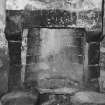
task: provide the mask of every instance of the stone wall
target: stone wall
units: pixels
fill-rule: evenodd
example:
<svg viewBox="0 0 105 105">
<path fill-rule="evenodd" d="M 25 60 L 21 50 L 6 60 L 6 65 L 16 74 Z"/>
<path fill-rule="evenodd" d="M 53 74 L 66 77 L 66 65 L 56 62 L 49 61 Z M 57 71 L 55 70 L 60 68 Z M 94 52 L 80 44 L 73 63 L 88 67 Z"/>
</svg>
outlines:
<svg viewBox="0 0 105 105">
<path fill-rule="evenodd" d="M 45 2 L 41 1 L 42 2 L 38 1 L 33 1 L 29 2 L 31 1 L 24 2 L 24 6 L 22 6 L 19 4 L 23 2 L 19 1 L 13 1 L 11 0 L 11 2 L 6 1 L 8 2 L 7 7 L 7 9 L 18 10 L 25 9 L 23 8 L 31 10 L 36 9 L 52 9 L 50 8 L 64 9 L 68 11 L 70 10 L 77 11 L 79 10 L 77 10 L 78 8 L 81 12 L 82 8 L 84 10 L 90 10 L 90 8 L 92 9 L 97 8 L 98 5 L 96 5 L 99 4 L 93 0 L 94 1 L 90 3 L 88 0 L 84 2 L 83 2 L 80 0 L 72 2 L 68 1 L 62 1 L 64 0 L 60 1 L 59 0 L 56 2 L 57 1 L 50 2 L 52 1 L 43 1 Z M 2 29 L 1 33 L 2 31 L 1 35 L 2 39 L 1 37 L 2 41 L 0 42 L 4 43 L 1 45 L 6 46 L 7 44 L 7 43 L 5 39 L 4 35 L 3 31 L 4 33 L 5 24 L 5 20 L 3 20 L 2 19 L 6 19 L 4 18 L 2 18 L 1 24 L 2 28 L 1 31 Z M 100 7 L 98 7 L 99 11 L 100 9 Z M 16 22 L 18 22 L 18 20 L 14 21 Z M 7 47 L 5 47 L 6 49 L 7 52 Z M 13 21 L 15 20 L 13 19 L 12 17 Z M 97 3 L 97 4 L 96 4 L 93 3 Z M 95 5 L 94 7 L 93 4 Z M 3 16 L 5 17 L 5 15 Z M 3 21 L 3 25 L 2 22 Z M 5 8 L 5 5 L 4 6 Z M 3 48 L 4 50 L 4 47 Z"/>
<path fill-rule="evenodd" d="M 8 78 L 8 73 L 7 75 L 9 65 L 9 61 L 8 50 L 8 46 L 6 45 L 8 45 L 6 40 L 4 32 L 5 28 L 5 17 L 6 13 L 5 15 L 5 9 L 6 5 L 5 4 L 5 0 L 0 0 L 0 82 L 1 86 L 0 87 L 0 95 L 7 91 L 8 85 L 7 84 L 8 80 L 7 76 Z"/>
</svg>

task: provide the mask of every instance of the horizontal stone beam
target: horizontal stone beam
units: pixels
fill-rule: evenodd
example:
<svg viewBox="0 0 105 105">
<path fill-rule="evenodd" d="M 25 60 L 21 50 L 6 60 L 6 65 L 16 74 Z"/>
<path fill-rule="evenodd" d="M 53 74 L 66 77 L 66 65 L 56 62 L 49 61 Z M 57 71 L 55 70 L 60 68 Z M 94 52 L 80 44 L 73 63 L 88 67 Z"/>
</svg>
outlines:
<svg viewBox="0 0 105 105">
<path fill-rule="evenodd" d="M 58 9 L 54 10 L 42 10 L 26 11 L 21 11 L 11 10 L 7 10 L 7 23 L 6 27 L 7 31 L 13 32 L 14 31 L 18 32 L 19 31 L 23 28 L 32 28 L 37 27 L 41 28 L 45 27 L 50 28 L 90 28 L 94 30 L 95 29 L 99 29 L 99 31 L 102 27 L 102 13 L 99 11 L 87 11 L 75 12 L 71 12 L 63 10 L 59 10 Z M 12 26 L 10 28 L 10 24 L 11 22 Z"/>
</svg>

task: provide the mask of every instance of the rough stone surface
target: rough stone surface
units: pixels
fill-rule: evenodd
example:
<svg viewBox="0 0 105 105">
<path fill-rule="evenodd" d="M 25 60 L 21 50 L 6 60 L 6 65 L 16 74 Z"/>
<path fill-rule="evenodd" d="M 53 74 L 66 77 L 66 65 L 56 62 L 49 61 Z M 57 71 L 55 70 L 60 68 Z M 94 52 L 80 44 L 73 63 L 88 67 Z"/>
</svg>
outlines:
<svg viewBox="0 0 105 105">
<path fill-rule="evenodd" d="M 71 96 L 71 103 L 73 103 L 73 105 L 78 105 L 76 104 L 82 105 L 86 105 L 84 104 L 89 105 L 104 105 L 105 103 L 105 95 L 100 93 L 91 92 L 87 91 L 83 91 L 85 92 L 78 92 L 73 96 Z"/>
<path fill-rule="evenodd" d="M 83 48 L 85 46 L 84 41 L 84 37 L 82 36 L 77 35 L 80 31 L 76 32 L 77 28 L 74 33 L 70 34 L 70 38 L 68 37 L 69 31 L 67 31 L 70 29 L 64 29 L 67 30 L 61 29 L 45 29 L 49 27 L 63 28 L 66 27 L 66 28 L 75 27 L 75 26 L 91 28 L 91 30 L 97 30 L 100 32 L 102 23 L 101 17 L 102 15 L 100 12 L 100 6 L 98 10 L 96 9 L 98 4 L 95 4 L 95 6 L 96 12 L 90 11 L 84 12 L 80 12 L 81 10 L 80 8 L 79 13 L 75 13 L 80 6 L 84 9 L 82 5 L 84 4 L 79 3 L 80 0 L 76 0 L 79 2 L 74 2 L 66 1 L 69 3 L 62 8 L 61 8 L 64 2 L 63 0 L 60 4 L 59 0 L 57 1 L 59 2 L 53 1 L 53 2 L 49 4 L 50 1 L 42 2 L 37 1 L 37 3 L 31 2 L 30 4 L 26 6 L 25 11 L 7 11 L 7 15 L 6 34 L 6 38 L 8 39 L 9 45 L 9 51 L 11 48 L 10 55 L 11 63 L 12 63 L 11 67 L 12 71 L 11 71 L 13 78 L 10 79 L 13 80 L 10 84 L 10 86 L 13 81 L 15 86 L 20 82 L 21 58 L 21 49 L 21 37 L 22 27 L 28 28 L 37 27 L 47 27 L 44 29 L 33 29 L 29 30 L 29 33 L 27 47 L 27 55 L 26 60 L 27 58 L 27 63 L 26 67 L 27 73 L 26 77 L 30 77 L 29 79 L 33 81 L 39 79 L 38 83 L 34 82 L 34 86 L 36 87 L 37 86 L 43 88 L 59 88 L 67 86 L 68 87 L 79 87 L 78 83 L 82 82 L 83 70 L 83 59 L 84 55 Z M 97 39 L 101 39 L 100 38 L 101 33 L 100 35 L 96 37 L 96 36 L 91 37 L 88 39 L 94 42 L 95 39 L 96 43 L 94 44 L 90 44 L 89 42 L 89 55 L 88 57 L 90 73 L 92 72 L 96 74 L 94 78 L 98 78 L 99 66 L 96 65 L 99 64 L 99 42 L 98 44 Z M 48 100 L 50 100 L 41 105 L 52 105 L 56 104 L 65 105 L 69 105 L 70 103 L 70 96 L 68 95 L 48 95 Z M 1 57 L 0 68 L 0 70 L 3 66 L 6 71 L 5 61 L 3 61 Z M 92 5 L 88 5 L 87 3 L 87 8 L 85 8 L 85 10 L 89 10 L 90 7 L 93 11 Z M 74 7 L 77 9 L 72 10 L 72 13 L 69 13 L 71 8 L 73 9 Z M 55 5 L 56 10 L 50 10 Z M 40 48 L 39 46 L 41 40 L 41 42 L 42 46 Z M 3 32 L 4 32 L 3 28 L 1 32 L 4 36 Z M 15 37 L 18 33 L 20 37 Z M 47 5 L 48 10 L 48 11 L 45 10 Z M 62 38 L 64 34 L 67 37 Z M 72 5 L 68 7 L 67 6 L 72 3 Z M 93 78 L 93 74 L 89 76 Z M 45 9 L 43 10 L 38 10 L 35 9 Z M 14 52 L 13 49 L 17 51 L 18 52 Z M 18 100 L 17 99 L 17 103 L 20 104 Z M 39 75 L 41 71 L 42 73 L 43 74 Z M 36 5 L 32 5 L 32 3 L 34 4 L 36 3 Z M 63 9 L 63 11 L 61 10 L 57 10 L 59 9 Z M 37 11 L 29 11 L 31 10 L 35 10 Z M 7 77 L 7 74 L 5 74 L 5 77 Z M 67 77 L 71 77 L 68 80 Z M 90 55 L 93 56 L 91 59 Z M 13 76 L 14 72 L 16 75 Z M 101 23 L 97 25 L 96 26 L 97 23 Z M 94 58 L 94 53 L 95 53 L 95 57 Z M 40 61 L 39 65 L 37 62 L 39 62 Z M 93 37 L 95 37 L 94 41 Z M 15 47 L 13 46 L 17 46 L 17 48 Z M 94 51 L 91 49 L 95 49 Z M 93 69 L 95 71 L 91 71 Z M 4 80 L 4 78 L 0 80 Z M 38 56 L 41 55 L 41 57 Z M 15 102 L 12 103 L 15 104 Z M 46 6 L 45 3 L 47 4 Z M 70 52 L 72 53 L 67 53 Z M 71 64 L 74 63 L 73 65 Z M 27 71 L 30 70 L 29 72 Z M 97 67 L 97 71 L 96 70 Z"/>
<path fill-rule="evenodd" d="M 7 92 L 8 87 L 7 82 L 8 84 L 8 74 L 9 62 L 8 49 L 7 45 L 8 46 L 5 36 L 4 32 L 5 28 L 5 14 L 6 16 L 5 12 L 5 8 L 6 10 L 5 5 L 5 0 L 0 0 L 0 96 L 6 92 Z"/>
<path fill-rule="evenodd" d="M 39 88 L 48 89 L 52 89 L 64 87 L 69 87 L 72 85 L 76 86 L 75 87 L 80 84 L 82 84 L 83 74 L 83 55 L 84 31 L 81 29 L 46 29 L 48 28 L 40 29 L 40 30 L 36 28 L 34 29 L 29 30 L 27 50 L 27 64 L 26 69 L 28 78 L 30 81 L 33 80 L 37 79 Z M 76 35 L 78 32 L 78 38 Z"/>
<path fill-rule="evenodd" d="M 44 94 L 42 94 L 38 97 L 40 98 L 39 101 L 38 105 L 59 105 L 57 104 L 64 105 L 70 105 L 71 104 L 70 99 L 70 95 L 68 94 L 63 95 L 65 94 L 57 94 L 49 93 L 51 94 L 46 93 Z"/>
<path fill-rule="evenodd" d="M 85 10 L 90 9 L 98 8 L 101 9 L 101 5 L 99 4 L 101 4 L 101 0 L 96 0 L 98 1 L 93 0 L 89 1 L 91 0 L 84 0 L 86 1 L 82 0 L 56 0 L 58 1 L 54 0 L 22 0 L 24 1 L 18 0 L 7 0 L 6 7 L 8 9 L 15 10 L 19 10 L 23 9 L 28 5 L 32 10 L 32 8 L 37 9 L 43 9 L 47 8 L 45 9 L 51 8 L 49 9 L 53 8 L 57 8 L 61 9 L 64 8 L 69 10 L 72 9 L 77 9 L 75 10 L 80 9 L 80 10 L 83 9 L 87 9 Z"/>
<path fill-rule="evenodd" d="M 8 93 L 1 98 L 1 103 L 4 105 L 15 105 L 13 104 L 18 105 L 31 105 L 36 104 L 38 93 L 36 92 L 35 94 L 30 92 L 24 91 L 13 91 L 15 92 Z"/>
<path fill-rule="evenodd" d="M 79 11 L 78 17 L 76 17 L 77 13 L 73 13 L 66 11 L 65 12 L 61 10 L 55 9 L 57 10 L 41 10 L 29 11 L 32 9 L 27 9 L 29 10 L 21 11 L 7 11 L 7 18 L 6 33 L 11 33 L 7 35 L 20 32 L 23 30 L 21 30 L 22 26 L 25 28 L 40 27 L 61 28 L 63 27 L 70 28 L 69 25 L 71 26 L 75 24 L 76 25 L 72 27 L 78 26 L 77 27 L 80 25 L 80 27 L 82 26 L 80 22 L 79 24 L 75 19 L 77 19 L 78 21 L 79 18 L 85 22 L 86 24 L 82 27 L 89 26 L 86 28 L 90 27 L 93 32 L 97 30 L 100 32 L 101 28 L 101 14 L 99 11 L 101 10 L 97 10 L 100 15 L 97 14 L 97 12 L 88 11 L 84 13 Z M 44 67 L 45 73 L 47 75 L 43 75 L 43 77 L 41 77 L 41 79 L 45 78 L 49 79 L 50 76 L 46 69 L 48 70 L 50 64 L 51 70 L 51 71 L 56 72 L 56 68 L 59 72 L 58 67 L 66 68 L 65 67 L 66 64 L 67 68 L 71 68 L 69 64 L 65 63 L 62 62 L 65 61 L 65 57 L 63 53 L 66 53 L 62 49 L 61 54 L 56 55 L 56 52 L 60 49 L 61 49 L 63 45 L 61 43 L 63 39 L 62 37 L 61 39 L 59 34 L 58 36 L 59 37 L 54 39 L 54 34 L 60 32 L 54 31 L 49 31 L 43 32 L 43 28 L 42 31 L 38 31 L 41 36 L 42 37 L 37 37 L 34 35 L 32 36 L 28 36 L 28 44 L 27 59 L 27 63 L 26 68 L 32 70 L 32 73 L 30 73 L 34 76 L 30 76 L 32 77 L 32 79 L 40 78 L 36 74 L 34 75 L 33 72 L 35 68 L 35 66 L 37 70 L 40 66 L 40 71 L 37 71 L 38 73 L 43 70 L 42 66 Z M 75 70 L 78 68 L 83 70 L 83 61 L 83 55 L 82 50 L 84 46 L 83 45 L 82 47 L 83 43 L 78 43 L 80 42 L 78 41 L 83 42 L 84 39 L 82 37 L 78 37 L 75 35 L 73 35 L 77 37 L 73 37 L 69 38 L 64 38 L 69 43 L 62 43 L 65 45 L 71 49 L 70 51 L 73 51 L 70 56 L 67 52 L 66 56 L 67 55 L 71 57 L 69 58 L 72 59 L 73 65 Z M 76 76 L 71 75 L 71 77 L 75 80 L 82 80 L 79 78 L 82 78 L 81 73 L 78 69 Z M 96 36 L 91 37 L 89 33 L 87 33 L 89 37 L 88 39 L 89 41 L 93 41 L 95 40 L 90 40 L 94 37 L 97 44 L 97 40 L 99 41 L 101 34 L 95 35 Z M 57 80 L 56 78 L 56 81 L 52 82 L 48 80 L 47 83 L 48 84 L 49 82 L 48 89 L 51 84 L 51 88 L 57 87 L 55 85 L 59 79 Z M 47 44 L 45 36 L 46 35 L 40 34 L 43 33 L 49 34 L 47 33 L 51 34 L 51 38 L 50 36 L 46 38 L 49 40 Z M 47 49 L 41 56 L 42 58 L 39 57 L 40 53 L 39 54 L 38 49 L 41 49 L 41 52 L 43 52 L 43 50 Z M 99 15 L 98 22 L 98 26 L 95 24 L 93 24 L 93 21 L 96 20 Z M 42 47 L 38 47 L 40 42 L 38 41 L 42 39 L 41 43 L 44 43 Z M 65 82 L 60 82 L 60 85 L 63 86 L 69 83 Z M 62 18 L 66 16 L 71 16 L 71 18 L 68 23 L 68 18 Z M 43 60 L 46 56 L 48 59 L 44 61 L 48 63 L 43 63 Z M 87 67 L 91 70 L 96 68 L 96 66 L 92 67 Z M 51 51 L 53 51 L 53 52 L 56 56 L 53 58 Z M 37 62 L 40 61 L 40 63 L 37 67 L 35 63 Z M 57 46 L 56 47 L 53 43 L 54 40 L 56 42 Z M 99 60 L 95 59 L 91 62 L 96 62 Z M 53 60 L 57 61 L 49 64 L 48 62 L 52 62 Z M 10 29 L 9 25 L 11 22 L 12 27 Z M 12 38 L 14 37 L 8 36 L 6 37 L 8 38 Z M 99 54 L 97 51 L 97 55 L 99 59 Z M 52 66 L 52 65 L 56 65 L 54 69 Z M 67 75 L 71 74 L 73 73 L 68 73 L 67 71 Z M 62 73 L 63 75 L 63 69 L 61 69 Z M 59 63 L 59 67 L 56 64 Z M 34 33 L 35 34 L 36 34 L 36 29 Z M 92 49 L 95 48 L 93 45 Z M 63 15 L 61 16 L 59 18 L 59 15 Z M 62 35 L 63 33 L 63 31 L 61 31 Z M 68 50 L 69 48 L 68 48 L 64 50 Z M 79 63 L 81 65 L 78 65 L 78 61 Z M 65 77 L 65 72 L 63 77 Z M 61 58 L 64 58 L 62 61 Z M 90 62 L 92 61 L 89 58 Z M 67 32 L 64 31 L 66 34 Z M 74 18 L 75 15 L 76 18 Z M 71 23 L 70 23 L 71 21 L 73 22 Z M 73 42 L 71 41 L 72 39 L 73 41 Z M 43 86 L 44 85 L 40 86 L 43 87 Z M 74 19 L 73 21 L 72 18 Z M 50 39 L 53 39 L 53 41 L 52 40 Z M 77 48 L 74 47 L 76 46 Z M 57 76 L 60 78 L 58 75 Z M 40 80 L 39 83 L 40 85 Z M 92 28 L 91 26 L 92 24 Z M 50 51 L 49 49 L 50 47 Z M 54 49 L 55 47 L 55 51 Z"/>
</svg>

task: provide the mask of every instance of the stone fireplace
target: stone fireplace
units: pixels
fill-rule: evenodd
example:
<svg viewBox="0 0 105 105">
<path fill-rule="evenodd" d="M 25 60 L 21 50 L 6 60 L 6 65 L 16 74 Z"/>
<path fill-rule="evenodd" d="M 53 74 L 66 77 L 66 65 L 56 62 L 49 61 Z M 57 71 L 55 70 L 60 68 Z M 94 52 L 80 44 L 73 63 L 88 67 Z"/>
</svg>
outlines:
<svg viewBox="0 0 105 105">
<path fill-rule="evenodd" d="M 99 92 L 99 82 L 98 80 L 100 76 L 100 43 L 103 38 L 103 15 L 102 6 L 95 5 L 93 8 L 92 4 L 88 4 L 88 0 L 77 0 L 82 2 L 78 5 L 76 5 L 76 1 L 70 3 L 71 1 L 66 2 L 62 0 L 61 2 L 57 1 L 42 3 L 42 1 L 31 1 L 24 9 L 20 9 L 14 6 L 15 9 L 6 10 L 6 20 L 5 35 L 8 42 L 9 58 L 8 83 L 8 91 L 14 100 L 14 95 L 11 95 L 16 91 L 25 90 L 33 93 L 30 96 L 34 97 L 34 103 L 36 100 L 37 95 L 37 91 L 42 100 L 47 95 L 48 100 L 52 99 L 56 97 L 60 98 L 60 93 L 65 103 L 65 99 L 70 97 L 77 92 L 82 90 L 83 91 L 88 90 L 95 91 Z M 1 99 L 5 101 L 5 96 Z M 32 95 L 35 91 L 35 97 Z M 22 94 L 27 95 L 26 94 L 22 91 Z M 7 95 L 7 101 L 9 100 Z M 67 95 L 66 98 L 63 97 Z M 98 2 L 101 3 L 101 0 Z"/>
<path fill-rule="evenodd" d="M 26 9 L 26 10 L 22 11 L 18 11 L 10 10 L 7 11 L 7 21 L 5 33 L 8 41 L 9 49 L 10 56 L 11 60 L 11 67 L 15 67 L 16 71 L 14 71 L 14 69 L 11 69 L 10 75 L 12 75 L 12 70 L 14 75 L 14 72 L 18 72 L 15 77 L 15 75 L 10 77 L 10 84 L 14 84 L 14 86 L 12 85 L 11 89 L 15 87 L 21 86 L 22 82 L 29 85 L 29 86 L 33 84 L 37 88 L 42 90 L 43 92 L 43 89 L 51 89 L 51 90 L 56 88 L 67 87 L 84 88 L 93 87 L 97 89 L 95 90 L 99 89 L 98 79 L 100 70 L 99 60 L 100 54 L 100 42 L 102 38 L 102 12 L 95 10 L 97 11 L 77 11 L 79 12 L 72 11 L 72 12 L 60 9 L 50 10 L 36 10 L 32 11 Z M 25 46 L 27 47 L 24 47 L 22 42 L 25 38 Z M 24 50 L 20 49 L 22 45 L 23 46 L 22 48 L 26 50 Z M 94 82 L 96 85 L 93 86 Z M 95 25 L 95 22 L 99 22 L 97 23 Z M 17 77 L 18 78 L 14 79 L 13 78 Z M 18 47 L 13 47 L 13 46 L 17 46 Z M 13 82 L 13 80 L 15 81 L 17 82 Z M 12 51 L 15 50 L 15 52 Z M 11 23 L 11 28 L 10 26 Z"/>
</svg>

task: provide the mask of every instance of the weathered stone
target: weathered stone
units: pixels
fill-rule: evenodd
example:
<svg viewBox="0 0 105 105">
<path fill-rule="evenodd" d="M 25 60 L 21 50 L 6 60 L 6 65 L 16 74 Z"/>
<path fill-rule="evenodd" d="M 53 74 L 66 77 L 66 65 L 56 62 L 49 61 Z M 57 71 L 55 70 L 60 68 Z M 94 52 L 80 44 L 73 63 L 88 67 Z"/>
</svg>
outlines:
<svg viewBox="0 0 105 105">
<path fill-rule="evenodd" d="M 49 5 L 49 9 L 47 10 L 46 8 L 38 9 L 37 7 L 40 6 L 39 4 L 36 6 L 36 4 L 33 11 L 33 6 L 31 9 L 29 8 L 24 11 L 10 11 L 12 10 L 7 11 L 8 15 L 7 16 L 7 24 L 6 31 L 5 31 L 8 35 L 7 39 L 9 40 L 13 37 L 13 41 L 14 40 L 19 40 L 14 38 L 13 33 L 21 33 L 23 28 L 30 28 L 28 38 L 28 42 L 27 47 L 28 45 L 27 54 L 27 59 L 26 72 L 29 73 L 28 70 L 32 70 L 31 71 L 29 75 L 33 78 L 30 79 L 45 79 L 46 83 L 48 84 L 48 80 L 47 82 L 46 79 L 51 79 L 48 77 L 54 78 L 53 81 L 54 82 L 50 81 L 48 87 L 53 88 L 57 86 L 58 85 L 54 77 L 58 77 L 58 78 L 63 77 L 69 77 L 74 80 L 79 81 L 82 85 L 83 75 L 83 70 L 84 66 L 83 62 L 84 58 L 84 50 L 85 46 L 84 39 L 84 30 L 81 31 L 80 27 L 85 28 L 89 28 L 89 29 L 86 36 L 86 41 L 89 42 L 96 42 L 100 42 L 102 37 L 102 32 L 101 34 L 102 26 L 102 15 L 101 8 L 100 10 L 101 4 L 98 9 L 96 5 L 95 9 L 91 8 L 91 5 L 89 5 L 89 9 L 84 8 L 86 9 L 82 11 L 81 12 L 81 8 L 79 11 L 76 9 L 70 11 L 70 8 L 65 8 L 58 7 L 62 5 L 55 6 L 52 10 L 53 4 Z M 93 73 L 99 74 L 96 72 L 99 70 L 99 66 L 96 66 L 98 62 L 99 58 L 99 52 L 97 52 L 97 58 L 92 59 L 90 56 L 92 56 L 94 52 L 90 53 L 91 49 L 96 48 L 95 52 L 99 50 L 99 45 L 93 46 L 95 45 L 90 45 L 87 50 L 89 49 L 87 56 L 89 57 L 87 65 L 88 71 L 86 75 L 89 77 L 94 77 L 90 74 Z M 67 36 L 65 35 L 69 33 L 71 38 L 67 37 L 63 39 L 61 36 Z M 32 28 L 39 28 L 37 32 L 38 33 L 34 33 Z M 78 28 L 76 29 L 60 29 L 62 28 Z M 74 2 L 72 6 L 76 8 L 77 8 L 77 6 L 75 7 L 76 3 Z M 14 26 L 10 28 L 8 24 L 10 24 Z M 70 32 L 64 30 L 75 30 Z M 45 38 L 45 34 L 46 35 L 49 34 L 47 38 Z M 17 58 L 16 52 L 14 58 Z M 59 77 L 59 73 L 63 75 Z M 82 36 L 78 34 L 81 32 Z M 60 51 L 59 55 L 56 53 Z M 66 83 L 64 83 L 62 81 L 61 85 Z M 44 88 L 45 85 L 40 86 Z M 45 28 L 47 29 L 39 29 L 40 28 Z M 39 47 L 40 43 L 43 44 Z M 59 35 L 57 37 L 57 34 L 61 34 Z M 12 63 L 13 61 L 15 59 L 12 59 Z M 36 35 L 31 35 L 31 34 L 35 34 Z M 96 74 L 96 78 L 98 77 Z M 36 36 L 39 35 L 39 37 Z M 91 70 L 94 69 L 94 71 Z M 72 52 L 70 53 L 67 52 Z M 52 55 L 55 54 L 54 56 Z M 70 60 L 71 62 L 68 61 Z M 19 75 L 20 71 L 18 74 Z M 41 74 L 39 73 L 42 72 Z M 27 78 L 27 73 L 26 76 Z"/>
<path fill-rule="evenodd" d="M 78 105 L 76 104 L 81 105 L 104 105 L 105 103 L 105 95 L 100 93 L 90 92 L 92 91 L 88 92 L 90 91 L 86 91 L 82 92 L 78 92 L 73 96 L 71 98 L 71 103 L 73 103 L 73 105 Z"/>
<path fill-rule="evenodd" d="M 43 93 L 45 94 L 40 94 L 39 98 L 38 103 L 37 105 L 58 105 L 56 104 L 65 105 L 70 105 L 70 95 L 68 94 L 60 94 L 54 93 L 56 94 L 52 93 Z"/>
<path fill-rule="evenodd" d="M 12 90 L 20 87 L 21 85 L 21 66 L 22 68 L 21 61 L 21 42 L 22 44 L 21 39 L 21 33 L 15 34 L 10 35 L 12 34 L 7 34 L 6 32 L 6 37 L 8 42 L 9 54 L 10 61 L 9 62 L 10 65 L 8 73 L 8 91 L 12 91 Z"/>
<path fill-rule="evenodd" d="M 18 105 L 31 105 L 36 104 L 37 99 L 38 97 L 38 93 L 36 92 L 35 94 L 30 92 L 25 91 L 27 92 L 23 91 L 15 91 L 11 93 L 8 93 L 1 98 L 1 101 L 2 105 L 15 105 L 13 104 Z"/>
<path fill-rule="evenodd" d="M 58 1 L 54 0 L 22 0 L 24 1 L 18 0 L 13 1 L 15 0 L 7 0 L 6 7 L 6 9 L 13 10 L 24 10 L 27 6 L 27 5 L 31 8 L 28 8 L 32 10 L 35 9 L 52 9 L 56 8 L 61 9 L 73 10 L 73 9 L 78 11 L 79 10 L 84 10 L 97 9 L 101 9 L 101 5 L 102 1 L 100 0 L 95 1 L 93 0 L 89 1 L 87 0 L 83 1 L 85 0 L 56 0 Z"/>
<path fill-rule="evenodd" d="M 4 32 L 5 28 L 5 21 L 6 13 L 5 2 L 7 1 L 3 0 L 0 0 L 0 96 L 6 92 L 7 92 L 8 88 L 8 84 L 7 86 L 8 82 L 8 74 L 9 62 L 8 49 L 7 45 L 8 45 L 6 40 Z"/>
<path fill-rule="evenodd" d="M 30 81 L 34 80 L 38 82 L 38 87 L 44 89 L 52 89 L 57 88 L 68 87 L 72 86 L 78 87 L 77 85 L 79 85 L 82 83 L 83 69 L 83 56 L 84 38 L 84 30 L 80 29 L 46 29 L 48 28 L 40 29 L 40 30 L 36 28 L 35 29 L 31 29 L 29 30 L 27 52 L 27 56 L 26 75 L 26 80 L 30 80 Z M 78 36 L 77 34 L 78 32 Z M 63 49 L 64 47 L 64 51 Z M 74 85 L 76 84 L 76 86 Z M 66 59 L 67 58 L 69 59 Z"/>
<path fill-rule="evenodd" d="M 0 58 L 2 62 L 2 66 L 0 68 L 0 85 L 1 83 L 0 90 L 0 95 L 6 92 L 7 92 L 8 88 L 8 72 L 9 68 L 8 70 L 9 66 L 9 58 L 8 54 L 6 50 L 2 48 L 0 48 Z"/>
<path fill-rule="evenodd" d="M 81 11 L 77 12 L 73 11 L 68 11 L 61 9 L 62 10 L 58 9 L 52 9 L 46 10 L 47 9 L 43 10 L 26 11 L 28 10 L 21 11 L 9 10 L 7 12 L 7 26 L 5 27 L 8 27 L 6 31 L 7 32 L 9 33 L 10 32 L 12 33 L 16 31 L 16 32 L 20 32 L 23 25 L 24 28 L 41 27 L 47 27 L 54 28 L 52 27 L 59 28 L 61 27 L 66 28 L 75 27 L 79 28 L 77 27 L 84 28 L 82 27 L 88 28 L 94 31 L 94 29 L 97 30 L 97 29 L 101 30 L 102 26 L 102 12 L 96 10 L 96 11 L 91 10 L 89 11 Z M 14 26 L 15 27 L 9 27 L 8 25 L 10 24 Z M 84 16 L 85 18 L 85 19 L 83 18 Z M 97 20 L 98 18 L 98 22 Z"/>
</svg>

